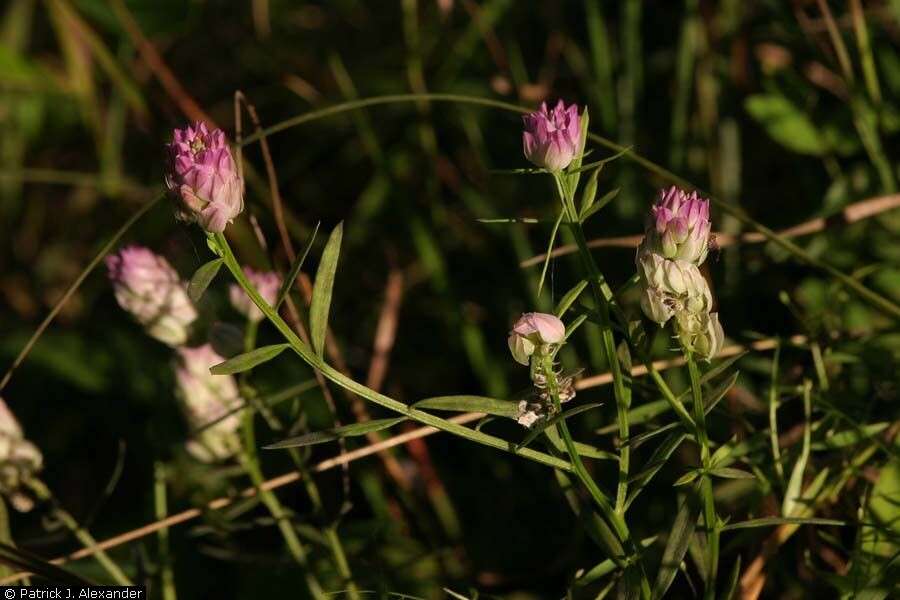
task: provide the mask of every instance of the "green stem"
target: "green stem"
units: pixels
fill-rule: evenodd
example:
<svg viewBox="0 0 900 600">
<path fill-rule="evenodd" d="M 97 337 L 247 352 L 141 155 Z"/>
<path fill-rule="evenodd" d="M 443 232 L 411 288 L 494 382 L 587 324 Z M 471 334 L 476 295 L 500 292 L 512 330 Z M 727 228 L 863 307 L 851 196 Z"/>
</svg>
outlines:
<svg viewBox="0 0 900 600">
<path fill-rule="evenodd" d="M 102 549 L 98 548 L 97 543 L 90 533 L 81 526 L 74 517 L 58 504 L 47 486 L 39 480 L 31 480 L 29 484 L 30 489 L 34 492 L 38 499 L 47 503 L 51 508 L 52 515 L 66 526 L 82 544 L 86 549 L 90 550 L 97 561 L 107 572 L 115 582 L 121 585 L 130 586 L 134 585 L 117 564 Z"/>
<path fill-rule="evenodd" d="M 627 496 L 628 479 L 630 464 L 629 426 L 627 415 L 630 404 L 630 390 L 625 384 L 624 378 L 618 358 L 610 319 L 609 302 L 604 296 L 600 283 L 604 280 L 588 249 L 586 240 L 574 206 L 574 190 L 568 190 L 562 175 L 554 175 L 559 196 L 564 208 L 567 212 L 571 229 L 574 234 L 583 266 L 587 272 L 596 310 L 600 316 L 601 339 L 613 379 L 614 394 L 616 403 L 620 442 L 619 475 L 615 506 L 617 512 L 622 513 Z"/>
<path fill-rule="evenodd" d="M 701 478 L 701 491 L 703 502 L 704 520 L 707 538 L 707 569 L 705 600 L 715 600 L 716 581 L 719 553 L 719 531 L 711 479 L 707 471 L 711 468 L 709 443 L 706 429 L 705 416 L 699 372 L 691 352 L 685 350 L 685 356 L 689 370 L 693 399 L 694 421 L 696 425 L 697 440 L 700 448 L 703 471 Z"/>
<path fill-rule="evenodd" d="M 359 600 L 359 591 L 353 579 L 340 539 L 337 534 L 335 525 L 324 529 L 324 534 L 335 561 L 335 565 L 345 584 L 347 596 L 353 600 Z M 290 455 L 304 482 L 307 493 L 315 512 L 321 513 L 323 506 L 318 487 L 296 449 L 290 449 Z M 252 429 L 252 417 L 253 411 L 249 406 L 246 410 L 245 427 L 249 427 L 250 431 L 245 430 L 245 447 L 249 449 L 247 453 L 250 459 L 258 465 L 258 460 L 255 454 L 254 433 Z M 244 340 L 245 352 L 251 352 L 256 346 L 259 322 L 254 320 L 247 320 Z M 284 429 L 280 420 L 274 412 L 269 411 L 265 403 L 256 402 L 254 408 L 261 413 L 271 428 L 276 431 L 280 431 Z M 246 371 L 241 375 L 245 379 L 250 371 Z M 277 496 L 271 495 L 277 503 Z"/>
<path fill-rule="evenodd" d="M 331 526 L 324 529 L 327 542 L 331 548 L 335 561 L 338 572 L 347 587 L 345 591 L 347 596 L 353 600 L 359 600 L 361 596 L 358 588 L 353 580 L 353 577 L 335 526 Z"/>
<path fill-rule="evenodd" d="M 306 583 L 311 595 L 318 600 L 326 600 L 327 597 L 317 579 L 311 570 L 307 554 L 299 539 L 291 521 L 290 515 L 285 510 L 275 494 L 263 487 L 265 479 L 260 468 L 254 451 L 255 445 L 253 426 L 253 412 L 248 410 L 244 416 L 244 443 L 239 456 L 241 463 L 254 485 L 261 500 L 265 505 L 276 522 L 278 527 L 292 557 L 303 570 Z"/>
<path fill-rule="evenodd" d="M 357 395 L 392 411 L 424 424 L 480 444 L 514 454 L 527 459 L 568 472 L 573 472 L 573 466 L 568 462 L 548 454 L 527 448 L 516 449 L 514 445 L 503 439 L 480 432 L 446 420 L 426 412 L 413 408 L 357 382 L 326 363 L 319 357 L 299 338 L 285 321 L 272 309 L 247 280 L 227 241 L 223 235 L 217 233 L 214 238 L 222 254 L 225 264 L 235 279 L 291 346 L 292 350 L 305 362 L 322 373 L 328 379 Z"/>
<path fill-rule="evenodd" d="M 631 555 L 629 563 L 621 566 L 640 570 L 641 588 L 641 594 L 643 598 L 650 598 L 649 582 L 642 568 L 637 548 L 634 543 L 622 514 L 614 509 L 606 495 L 599 488 L 584 465 L 578 452 L 565 419 L 560 419 L 556 426 L 559 433 L 563 440 L 573 466 L 576 475 L 589 492 L 606 519 L 613 527 L 619 539 Z M 556 374 L 553 368 L 552 356 L 548 355 L 543 357 L 540 369 L 546 378 L 547 387 L 557 412 L 561 411 L 561 402 L 559 396 L 559 386 Z M 618 557 L 611 557 L 615 561 L 619 561 Z"/>
<path fill-rule="evenodd" d="M 169 544 L 169 527 L 163 527 L 157 532 L 159 561 L 161 568 L 161 580 L 163 600 L 176 600 L 177 597 Z M 168 516 L 167 499 L 167 479 L 165 467 L 161 462 L 156 462 L 154 466 L 154 493 L 155 515 L 159 522 Z"/>
</svg>

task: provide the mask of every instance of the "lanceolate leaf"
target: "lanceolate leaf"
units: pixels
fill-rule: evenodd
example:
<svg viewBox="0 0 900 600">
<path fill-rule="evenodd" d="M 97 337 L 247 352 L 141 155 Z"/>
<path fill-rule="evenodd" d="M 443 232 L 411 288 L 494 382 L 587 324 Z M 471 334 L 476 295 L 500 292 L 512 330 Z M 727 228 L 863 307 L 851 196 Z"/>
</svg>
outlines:
<svg viewBox="0 0 900 600">
<path fill-rule="evenodd" d="M 339 257 L 342 238 L 343 225 L 341 222 L 332 232 L 326 245 L 317 271 L 310 309 L 310 325 L 312 344 L 315 351 L 319 358 L 323 356 L 326 333 L 328 325 L 328 319 L 336 270 Z"/>
<path fill-rule="evenodd" d="M 699 503 L 693 493 L 689 493 L 681 505 L 675 519 L 665 548 L 652 595 L 653 600 L 663 598 L 675 577 L 687 551 L 697 523 L 699 512 Z"/>
<path fill-rule="evenodd" d="M 420 409 L 433 409 L 466 412 L 480 412 L 493 415 L 514 418 L 518 413 L 518 406 L 516 402 L 479 396 L 455 395 L 428 398 L 415 403 L 414 407 Z"/>
<path fill-rule="evenodd" d="M 280 344 L 261 347 L 247 353 L 241 354 L 216 365 L 210 368 L 210 372 L 215 375 L 232 374 L 246 371 L 253 368 L 258 365 L 273 359 L 286 349 L 290 347 L 289 343 Z"/>
<path fill-rule="evenodd" d="M 389 428 L 405 420 L 406 416 L 393 418 L 373 420 L 322 431 L 314 432 L 286 439 L 264 447 L 264 449 L 278 449 L 299 447 L 328 442 L 346 437 L 359 436 Z"/>
<path fill-rule="evenodd" d="M 749 472 L 733 468 L 724 467 L 720 468 L 714 468 L 709 470 L 709 474 L 717 477 L 729 479 L 755 479 L 755 475 Z"/>
<path fill-rule="evenodd" d="M 277 311 L 293 286 L 296 279 L 315 240 L 320 225 L 320 221 L 316 225 L 302 253 L 296 258 L 283 282 L 278 294 L 277 299 L 273 307 Z"/>
<path fill-rule="evenodd" d="M 741 572 L 741 555 L 738 554 L 729 578 L 725 594 L 722 596 L 723 600 L 731 600 L 737 598 L 736 594 L 739 581 L 739 577 Z"/>
<path fill-rule="evenodd" d="M 194 302 L 198 302 L 218 272 L 223 263 L 223 258 L 217 258 L 206 263 L 197 269 L 190 280 L 187 289 L 189 298 Z"/>
<path fill-rule="evenodd" d="M 727 531 L 740 529 L 775 526 L 784 524 L 805 525 L 819 525 L 842 526 L 847 525 L 843 521 L 831 519 L 817 518 L 777 517 L 770 517 L 737 522 L 728 524 L 722 527 L 722 532 Z"/>
<path fill-rule="evenodd" d="M 591 409 L 601 406 L 601 403 L 589 403 L 563 412 L 548 420 L 543 421 L 535 425 L 526 436 L 521 443 L 517 445 L 516 449 L 521 449 L 529 444 L 548 427 L 554 425 L 561 420 L 566 419 Z"/>
</svg>

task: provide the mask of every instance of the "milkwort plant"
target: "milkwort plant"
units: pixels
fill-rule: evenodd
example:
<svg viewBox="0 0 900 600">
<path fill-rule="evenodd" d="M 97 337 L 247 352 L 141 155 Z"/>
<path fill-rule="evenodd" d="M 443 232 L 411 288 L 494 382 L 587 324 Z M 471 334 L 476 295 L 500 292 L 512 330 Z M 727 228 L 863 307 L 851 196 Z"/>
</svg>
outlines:
<svg viewBox="0 0 900 600">
<path fill-rule="evenodd" d="M 358 383 L 327 363 L 324 356 L 331 300 L 342 239 L 342 224 L 332 231 L 321 257 L 310 305 L 307 341 L 280 315 L 302 266 L 305 254 L 291 268 L 287 278 L 242 266 L 223 233 L 243 209 L 242 182 L 223 132 L 198 123 L 176 132 L 170 145 L 166 183 L 180 219 L 203 227 L 213 259 L 197 271 L 189 283 L 181 281 L 165 259 L 144 248 L 128 247 L 107 260 L 118 301 L 155 338 L 174 348 L 177 391 L 192 434 L 185 447 L 195 459 L 206 463 L 236 460 L 253 482 L 279 528 L 291 555 L 306 572 L 310 596 L 326 597 L 308 558 L 309 553 L 276 496 L 265 490 L 254 441 L 254 413 L 261 412 L 275 433 L 285 430 L 272 413 L 242 397 L 256 398 L 249 376 L 252 369 L 290 350 L 329 380 L 400 415 L 286 439 L 267 447 L 289 451 L 301 467 L 297 449 L 313 443 L 366 434 L 408 419 L 551 466 L 580 521 L 608 558 L 592 571 L 616 572 L 621 597 L 660 598 L 667 592 L 690 549 L 703 583 L 704 598 L 729 597 L 735 592 L 737 565 L 725 584 L 718 579 L 720 536 L 727 526 L 715 506 L 714 479 L 754 478 L 752 473 L 729 466 L 740 457 L 739 444 L 711 441 L 707 432 L 707 417 L 736 380 L 722 364 L 703 374 L 697 360 L 708 363 L 723 349 L 724 337 L 709 286 L 700 269 L 710 249 L 710 202 L 677 186 L 662 190 L 648 213 L 645 236 L 636 253 L 636 275 L 623 287 L 638 286 L 641 310 L 653 325 L 651 331 L 613 291 L 587 247 L 582 225 L 603 207 L 596 202 L 598 173 L 613 157 L 587 163 L 588 111 L 561 102 L 524 116 L 523 151 L 536 168 L 520 171 L 529 175 L 546 174 L 557 192 L 557 217 L 548 246 L 552 251 L 559 228 L 566 227 L 575 238 L 584 277 L 565 294 L 554 314 L 524 313 L 512 327 L 507 341 L 513 360 L 528 367 L 534 391 L 520 401 L 461 396 L 430 398 L 409 406 Z M 612 379 L 618 432 L 617 451 L 612 455 L 573 438 L 567 420 L 598 405 L 588 404 L 562 411 L 576 396 L 576 378 L 562 374 L 556 358 L 568 339 L 583 327 L 598 327 Z M 656 539 L 639 540 L 633 535 L 628 510 L 635 498 L 682 442 L 687 440 L 698 449 L 699 465 L 681 476 L 673 493 L 679 507 L 661 555 L 648 551 Z M 229 289 L 230 304 L 245 318 L 243 351 L 225 360 L 208 344 L 190 345 L 198 337 L 188 330 L 198 315 L 194 306 L 223 265 L 236 282 Z M 643 470 L 636 471 L 631 462 L 632 354 L 648 367 L 658 392 L 677 418 Z M 684 401 L 657 372 L 649 356 L 656 328 L 671 323 L 670 347 L 681 354 L 690 379 L 689 412 Z M 526 429 L 520 442 L 510 442 L 438 417 L 427 409 L 480 412 L 514 418 Z M 347 596 L 360 597 L 336 534 L 330 536 L 332 559 L 344 578 Z M 610 457 L 617 466 L 616 481 L 598 481 L 585 458 Z M 283 337 L 284 343 L 256 347 L 257 328 L 265 318 Z M 771 522 L 814 523 L 818 521 L 787 514 Z M 529 448 L 539 438 L 547 452 Z M 309 482 L 310 499 L 316 501 L 315 483 Z M 539 289 L 543 284 L 550 257 L 548 252 Z"/>
<path fill-rule="evenodd" d="M 720 564 L 722 539 L 752 529 L 775 528 L 764 552 L 773 553 L 802 526 L 836 529 L 847 522 L 815 517 L 818 508 L 843 490 L 849 479 L 877 451 L 892 452 L 871 438 L 881 430 L 846 428 L 815 447 L 810 434 L 826 421 L 812 422 L 813 402 L 824 406 L 828 380 L 816 342 L 809 343 L 818 377 L 786 390 L 777 388 L 774 371 L 769 430 L 746 438 L 716 439 L 709 426 L 719 403 L 732 390 L 739 373 L 729 371 L 741 354 L 726 351 L 724 332 L 703 266 L 711 248 L 711 203 L 697 191 L 676 187 L 663 188 L 647 212 L 645 233 L 635 255 L 635 275 L 625 282 L 608 282 L 591 251 L 582 227 L 614 198 L 614 191 L 597 198 L 601 169 L 630 150 L 619 147 L 616 155 L 586 163 L 593 152 L 587 110 L 561 102 L 524 116 L 523 152 L 534 168 L 513 170 L 526 177 L 542 177 L 556 194 L 555 217 L 536 293 L 541 295 L 558 234 L 565 230 L 573 239 L 582 271 L 551 312 L 526 312 L 513 323 L 506 342 L 513 362 L 527 367 L 532 388 L 520 398 L 492 398 L 461 395 L 433 397 L 408 405 L 356 381 L 326 360 L 331 304 L 343 237 L 343 224 L 334 227 L 320 256 L 307 318 L 300 322 L 291 300 L 314 238 L 284 273 L 253 269 L 237 259 L 226 235 L 229 225 L 243 216 L 243 177 L 223 132 L 198 123 L 176 131 L 168 148 L 166 187 L 181 220 L 201 227 L 213 258 L 185 281 L 165 258 L 144 247 L 126 246 L 105 260 L 116 300 L 152 338 L 172 349 L 173 398 L 182 407 L 187 429 L 183 447 L 192 462 L 247 477 L 305 581 L 304 595 L 323 599 L 338 589 L 354 599 L 367 593 L 356 583 L 339 530 L 341 515 L 328 514 L 303 452 L 308 445 L 376 433 L 411 420 L 543 466 L 603 559 L 589 570 L 572 566 L 568 595 L 579 596 L 600 585 L 600 597 L 615 589 L 620 597 L 664 597 L 680 572 L 698 596 L 731 598 L 762 569 L 758 564 Z M 304 423 L 284 424 L 254 384 L 253 368 L 292 353 L 325 379 L 398 415 L 297 435 Z M 42 466 L 41 452 L 27 440 L 11 412 L 0 421 L 4 453 L 0 457 L 0 490 L 17 510 L 31 510 L 35 499 L 78 538 L 114 582 L 132 581 L 36 477 Z M 583 402 L 577 391 L 589 387 L 559 366 L 573 339 L 592 328 L 599 333 L 609 372 L 615 416 L 608 426 L 617 433 L 611 452 L 600 447 L 595 436 L 576 439 L 578 416 L 599 409 L 602 403 Z M 283 438 L 265 449 L 286 450 L 302 479 L 307 499 L 316 514 L 316 526 L 299 527 L 296 515 L 273 493 L 260 464 L 257 415 L 265 425 L 267 438 Z M 694 467 L 676 474 L 666 532 L 647 532 L 633 510 L 635 500 L 680 449 L 695 458 Z M 731 483 L 744 480 L 781 491 L 783 502 L 776 515 L 738 520 L 716 505 Z M 233 280 L 227 298 L 244 325 L 230 345 L 208 327 L 200 300 L 224 265 Z M 869 554 L 855 555 L 848 582 L 835 580 L 835 586 L 888 596 L 888 568 L 873 558 L 881 538 L 861 535 L 858 542 Z M 792 396 L 803 403 L 802 451 L 787 474 L 777 433 L 778 395 Z M 811 453 L 843 448 L 862 441 L 872 442 L 841 467 L 806 476 Z M 508 418 L 522 426 L 519 437 L 490 435 L 484 431 L 491 417 Z M 657 401 L 632 407 L 641 369 L 649 375 Z M 659 370 L 682 365 L 687 372 L 688 390 L 675 389 Z M 473 429 L 433 412 L 450 411 L 487 416 Z M 259 346 L 259 328 L 267 322 L 283 342 Z M 660 337 L 671 355 L 661 365 L 651 359 Z M 164 597 L 175 598 L 174 580 L 163 572 Z M 634 449 L 652 447 L 647 461 L 636 464 Z M 771 453 L 771 470 L 757 457 Z M 605 477 L 607 463 L 614 465 L 614 477 Z"/>
</svg>

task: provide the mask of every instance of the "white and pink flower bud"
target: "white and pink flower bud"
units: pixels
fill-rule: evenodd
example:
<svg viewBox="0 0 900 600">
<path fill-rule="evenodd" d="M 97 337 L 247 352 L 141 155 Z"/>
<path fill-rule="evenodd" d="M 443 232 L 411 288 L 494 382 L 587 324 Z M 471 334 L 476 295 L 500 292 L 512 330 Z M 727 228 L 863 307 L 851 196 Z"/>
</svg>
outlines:
<svg viewBox="0 0 900 600">
<path fill-rule="evenodd" d="M 705 260 L 708 250 L 711 226 L 709 216 L 709 201 L 699 197 L 695 191 L 689 193 L 673 186 L 659 192 L 656 202 L 652 208 L 647 225 L 644 243 L 650 251 L 660 254 L 664 258 L 682 260 L 699 265 Z"/>
<path fill-rule="evenodd" d="M 686 310 L 692 313 L 708 311 L 712 305 L 712 296 L 706 281 L 695 264 L 679 260 L 668 260 L 655 253 L 647 251 L 643 245 L 638 251 L 637 264 L 642 289 L 641 306 L 648 318 L 662 325 L 678 312 Z"/>
<path fill-rule="evenodd" d="M 118 304 L 144 326 L 149 335 L 170 346 L 175 347 L 184 344 L 188 337 L 190 324 L 197 318 L 197 313 L 186 292 L 186 287 L 175 270 L 166 259 L 143 247 L 129 246 L 106 258 L 108 272 Z"/>
<path fill-rule="evenodd" d="M 718 318 L 718 313 L 702 313 L 687 313 L 676 316 L 676 332 L 684 348 L 702 359 L 710 361 L 720 352 L 724 344 L 724 333 Z"/>
<path fill-rule="evenodd" d="M 559 344 L 565 340 L 565 326 L 561 320 L 554 315 L 543 313 L 532 312 L 523 314 L 514 325 L 508 339 L 508 345 L 515 360 L 524 365 L 528 365 L 531 357 L 536 351 L 545 346 Z"/>
<path fill-rule="evenodd" d="M 275 272 L 259 272 L 245 266 L 243 270 L 247 278 L 254 286 L 258 292 L 269 305 L 274 307 L 282 283 L 280 278 Z M 261 310 L 254 304 L 250 298 L 238 284 L 232 284 L 229 289 L 229 297 L 232 307 L 251 321 L 258 322 L 262 320 L 264 316 Z"/>
<path fill-rule="evenodd" d="M 581 150 L 581 118 L 577 104 L 567 106 L 560 99 L 553 109 L 548 109 L 546 102 L 542 103 L 539 110 L 524 116 L 523 146 L 526 158 L 535 165 L 553 172 L 560 172 L 568 166 Z"/>
<path fill-rule="evenodd" d="M 201 462 L 213 462 L 230 458 L 239 448 L 238 429 L 241 423 L 241 413 L 238 409 L 243 405 L 235 378 L 230 375 L 214 375 L 209 372 L 211 367 L 226 360 L 207 344 L 199 347 L 178 349 L 178 362 L 175 367 L 176 393 L 182 404 L 190 428 L 200 432 L 185 444 L 188 452 Z"/>
<path fill-rule="evenodd" d="M 19 512 L 28 512 L 33 506 L 34 502 L 30 494 L 26 491 L 28 482 L 43 468 L 43 456 L 36 446 L 25 438 L 21 426 L 4 401 L 0 397 L 0 491 Z"/>
<path fill-rule="evenodd" d="M 177 215 L 181 220 L 197 223 L 209 233 L 221 233 L 230 222 L 243 211 L 243 185 L 223 131 L 219 129 L 209 130 L 204 123 L 198 122 L 182 129 L 176 129 L 173 134 L 173 141 L 167 145 L 169 160 L 166 184 L 177 203 Z"/>
</svg>

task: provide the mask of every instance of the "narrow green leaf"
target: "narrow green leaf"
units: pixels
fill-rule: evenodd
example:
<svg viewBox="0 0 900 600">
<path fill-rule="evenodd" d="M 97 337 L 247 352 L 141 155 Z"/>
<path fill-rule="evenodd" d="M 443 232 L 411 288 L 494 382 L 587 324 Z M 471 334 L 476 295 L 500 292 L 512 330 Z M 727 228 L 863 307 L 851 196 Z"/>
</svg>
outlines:
<svg viewBox="0 0 900 600">
<path fill-rule="evenodd" d="M 718 477 L 728 479 L 755 479 L 755 475 L 749 472 L 738 469 L 725 467 L 721 467 L 719 468 L 714 468 L 709 470 L 709 474 Z"/>
<path fill-rule="evenodd" d="M 811 445 L 811 450 L 818 451 L 842 448 L 856 444 L 864 440 L 870 439 L 885 430 L 891 424 L 887 422 L 878 422 L 861 427 L 858 429 L 850 429 L 829 435 L 821 442 L 816 442 Z"/>
<path fill-rule="evenodd" d="M 279 344 L 261 347 L 229 359 L 210 368 L 210 373 L 217 375 L 221 375 L 239 373 L 253 368 L 258 365 L 271 360 L 291 346 L 287 343 Z"/>
<path fill-rule="evenodd" d="M 389 428 L 407 419 L 407 417 L 401 417 L 373 420 L 321 431 L 314 432 L 286 439 L 264 447 L 264 449 L 280 449 L 306 446 L 323 443 L 346 437 L 359 436 Z"/>
<path fill-rule="evenodd" d="M 688 472 L 679 478 L 673 483 L 673 487 L 681 486 L 687 484 L 691 482 L 699 476 L 700 472 L 696 469 Z"/>
<path fill-rule="evenodd" d="M 740 373 L 739 372 L 735 372 L 712 391 L 704 400 L 705 414 L 709 414 L 734 385 L 735 384 Z"/>
<path fill-rule="evenodd" d="M 638 495 L 656 474 L 665 464 L 687 436 L 686 432 L 676 432 L 668 437 L 656 448 L 642 471 L 633 477 L 629 483 L 633 483 L 631 490 L 625 504 L 626 510 Z"/>
<path fill-rule="evenodd" d="M 332 232 L 326 245 L 317 271 L 310 308 L 310 325 L 312 344 L 316 353 L 320 358 L 323 356 L 331 299 L 343 232 L 343 223 L 340 223 Z"/>
<path fill-rule="evenodd" d="M 616 454 L 602 450 L 590 445 L 576 441 L 575 446 L 576 450 L 581 457 L 608 460 L 618 461 L 618 457 Z M 565 444 L 556 429 L 551 427 L 544 429 L 544 433 L 553 446 L 563 454 L 566 450 Z"/>
<path fill-rule="evenodd" d="M 554 223 L 549 240 L 538 285 L 538 294 L 540 296 L 543 286 L 552 256 L 552 254 L 559 228 L 565 213 L 565 209 L 561 207 L 559 214 Z"/>
<path fill-rule="evenodd" d="M 804 426 L 801 452 L 793 468 L 785 493 L 782 506 L 782 514 L 786 516 L 793 516 L 800 497 L 804 474 L 809 457 L 811 442 L 811 427 L 810 423 L 811 411 L 811 383 L 807 380 L 804 385 L 803 399 L 804 403 Z"/>
<path fill-rule="evenodd" d="M 652 594 L 653 600 L 663 598 L 671 585 L 683 561 L 695 529 L 699 514 L 699 505 L 693 493 L 689 493 L 682 502 L 673 524 L 665 547 Z"/>
<path fill-rule="evenodd" d="M 302 253 L 296 258 L 283 282 L 277 296 L 275 304 L 273 308 L 277 311 L 285 299 L 292 288 L 297 277 L 314 242 L 321 223 L 318 221 Z"/>
<path fill-rule="evenodd" d="M 769 517 L 737 522 L 728 524 L 722 527 L 722 532 L 726 531 L 751 528 L 775 526 L 785 524 L 808 525 L 820 525 L 845 526 L 846 522 L 838 520 L 821 518 L 779 517 Z"/>
<path fill-rule="evenodd" d="M 413 408 L 444 410 L 466 412 L 479 412 L 504 417 L 515 418 L 518 413 L 518 406 L 516 402 L 480 396 L 458 395 L 426 398 L 413 404 Z"/>
<path fill-rule="evenodd" d="M 605 559 L 593 567 L 576 578 L 574 585 L 576 587 L 582 587 L 590 584 L 606 575 L 610 574 L 618 568 L 614 562 L 610 559 Z M 641 540 L 641 547 L 646 548 L 653 544 L 656 540 L 658 536 L 653 536 Z"/>
<path fill-rule="evenodd" d="M 616 198 L 621 188 L 616 188 L 605 194 L 581 215 L 580 219 L 582 223 L 586 222 L 589 218 L 601 210 L 613 200 Z"/>
<path fill-rule="evenodd" d="M 529 444 L 548 427 L 554 425 L 561 420 L 566 419 L 581 413 L 603 405 L 600 403 L 591 403 L 582 405 L 561 413 L 549 419 L 535 425 L 526 436 L 516 447 L 517 450 L 525 447 Z"/>
<path fill-rule="evenodd" d="M 723 600 L 732 600 L 737 598 L 737 592 L 741 569 L 741 555 L 738 554 L 732 569 L 726 586 L 724 595 L 722 596 Z"/>
<path fill-rule="evenodd" d="M 580 130 L 579 147 L 575 157 L 566 169 L 567 186 L 573 193 L 577 188 L 580 177 L 582 163 L 584 158 L 589 127 L 589 113 L 586 106 L 581 114 L 580 125 Z"/>
<path fill-rule="evenodd" d="M 554 310 L 554 314 L 561 318 L 572 305 L 587 286 L 588 282 L 585 280 L 581 280 L 564 295 L 557 304 Z"/>
<path fill-rule="evenodd" d="M 217 258 L 206 263 L 197 269 L 189 281 L 187 290 L 189 298 L 195 303 L 199 301 L 215 277 L 223 263 L 223 258 Z"/>
<path fill-rule="evenodd" d="M 581 206 L 579 212 L 579 219 L 583 221 L 583 216 L 588 209 L 594 204 L 598 185 L 598 177 L 602 167 L 598 167 L 592 171 L 592 172 L 584 187 L 581 198 Z"/>
</svg>

